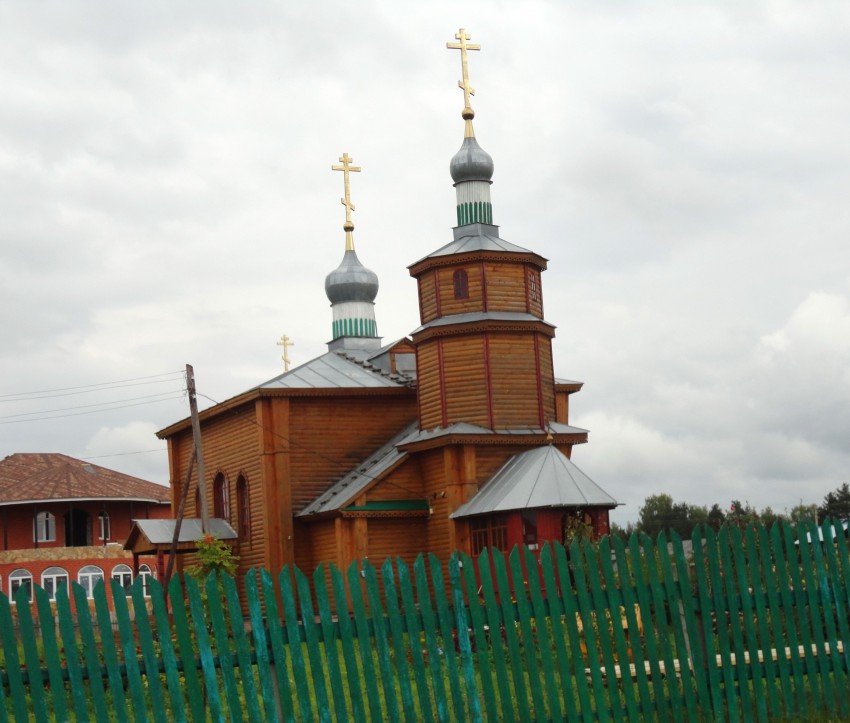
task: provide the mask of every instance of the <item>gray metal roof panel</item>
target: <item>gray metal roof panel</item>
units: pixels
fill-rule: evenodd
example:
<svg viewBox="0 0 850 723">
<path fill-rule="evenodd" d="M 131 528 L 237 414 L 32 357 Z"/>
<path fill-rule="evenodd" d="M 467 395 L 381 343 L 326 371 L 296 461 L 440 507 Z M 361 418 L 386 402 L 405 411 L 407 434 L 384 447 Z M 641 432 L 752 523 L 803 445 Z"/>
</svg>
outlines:
<svg viewBox="0 0 850 723">
<path fill-rule="evenodd" d="M 484 321 L 507 321 L 530 322 L 538 322 L 555 329 L 555 326 L 541 318 L 525 312 L 466 312 L 468 313 L 455 314 L 441 317 L 422 325 L 412 332 L 414 335 L 426 329 L 456 324 L 469 324 Z"/>
<path fill-rule="evenodd" d="M 309 517 L 310 515 L 337 510 L 345 506 L 381 475 L 407 457 L 407 453 L 397 449 L 397 445 L 415 430 L 418 423 L 414 422 L 407 426 L 381 447 L 375 451 L 360 464 L 335 483 L 306 507 L 296 514 L 296 517 Z"/>
<path fill-rule="evenodd" d="M 556 434 L 579 434 L 588 433 L 588 430 L 570 425 L 554 422 L 549 423 L 549 429 L 529 427 L 494 430 L 465 422 L 450 425 L 444 428 L 440 426 L 430 430 L 414 430 L 397 444 L 401 445 L 410 444 L 452 435 L 482 435 L 505 436 L 543 435 L 550 431 Z"/>
<path fill-rule="evenodd" d="M 426 259 L 477 251 L 492 251 L 527 254 L 534 253 L 527 249 L 511 243 L 499 237 L 498 226 L 486 224 L 477 223 L 453 228 L 454 240 L 417 261 L 413 266 Z"/>
<path fill-rule="evenodd" d="M 154 544 L 166 544 L 172 541 L 176 523 L 175 519 L 135 519 L 134 523 L 150 542 Z M 203 538 L 202 520 L 198 518 L 184 518 L 181 524 L 178 542 L 191 542 Z M 218 539 L 236 539 L 238 535 L 228 522 L 220 518 L 209 518 L 209 532 Z"/>
<path fill-rule="evenodd" d="M 392 378 L 374 369 L 365 366 L 350 355 L 336 352 L 328 352 L 316 358 L 259 385 L 254 389 L 272 389 L 276 388 L 291 389 L 361 388 L 394 388 L 406 385 L 406 380 Z"/>
<path fill-rule="evenodd" d="M 549 445 L 529 450 L 513 457 L 488 481 L 472 499 L 457 509 L 450 517 L 455 518 L 498 512 L 549 507 L 585 507 L 592 506 L 613 507 L 619 504 L 554 446 Z"/>
</svg>

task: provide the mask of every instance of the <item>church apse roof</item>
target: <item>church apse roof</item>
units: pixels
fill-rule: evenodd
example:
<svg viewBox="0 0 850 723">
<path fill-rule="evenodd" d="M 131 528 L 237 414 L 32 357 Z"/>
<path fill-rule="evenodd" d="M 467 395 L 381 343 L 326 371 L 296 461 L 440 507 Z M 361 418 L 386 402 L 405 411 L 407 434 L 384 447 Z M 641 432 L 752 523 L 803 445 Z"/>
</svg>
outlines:
<svg viewBox="0 0 850 723">
<path fill-rule="evenodd" d="M 604 491 L 554 446 L 548 445 L 515 455 L 492 477 L 485 483 L 474 497 L 455 511 L 450 517 L 458 518 L 484 514 L 549 507 L 615 507 L 619 503 Z"/>
</svg>

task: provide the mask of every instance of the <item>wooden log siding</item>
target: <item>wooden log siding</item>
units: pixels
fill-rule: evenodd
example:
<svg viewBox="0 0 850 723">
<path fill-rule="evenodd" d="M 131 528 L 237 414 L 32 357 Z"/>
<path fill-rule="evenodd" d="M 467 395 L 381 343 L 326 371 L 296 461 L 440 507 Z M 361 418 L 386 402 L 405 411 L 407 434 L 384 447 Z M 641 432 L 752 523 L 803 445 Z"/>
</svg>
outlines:
<svg viewBox="0 0 850 723">
<path fill-rule="evenodd" d="M 288 434 L 292 442 L 290 456 L 290 486 L 293 511 L 297 512 L 321 494 L 334 482 L 361 462 L 364 458 L 412 421 L 416 413 L 413 395 L 380 397 L 380 407 L 375 399 L 367 396 L 293 398 L 291 402 L 293 419 L 297 419 L 297 424 L 293 424 Z"/>
<path fill-rule="evenodd" d="M 487 287 L 487 306 L 489 311 L 529 312 L 528 306 L 525 275 L 527 267 L 523 264 L 508 264 L 501 262 L 484 262 Z"/>
<path fill-rule="evenodd" d="M 466 422 L 486 427 L 492 425 L 489 413 L 490 406 L 488 376 L 486 365 L 485 341 L 483 335 L 449 337 L 440 340 L 443 352 L 443 381 L 445 385 L 446 413 L 446 423 Z"/>
<path fill-rule="evenodd" d="M 438 347 L 438 342 L 434 340 L 417 346 L 417 386 L 420 424 L 423 429 L 432 429 L 442 425 L 443 416 Z"/>
<path fill-rule="evenodd" d="M 438 315 L 438 309 L 436 285 L 436 270 L 432 270 L 422 275 L 418 280 L 419 302 L 421 323 L 426 323 L 435 319 Z"/>
<path fill-rule="evenodd" d="M 538 377 L 534 334 L 494 333 L 490 335 L 490 359 L 494 422 L 495 428 L 505 428 L 515 426 L 541 426 L 548 420 L 554 419 L 554 401 L 553 380 L 551 376 L 551 349 L 548 338 L 541 337 L 536 347 L 546 351 L 548 364 L 540 363 L 540 373 L 546 372 L 548 379 Z M 549 387 L 549 392 L 543 392 L 543 387 Z M 540 398 L 544 394 L 542 411 Z"/>
</svg>

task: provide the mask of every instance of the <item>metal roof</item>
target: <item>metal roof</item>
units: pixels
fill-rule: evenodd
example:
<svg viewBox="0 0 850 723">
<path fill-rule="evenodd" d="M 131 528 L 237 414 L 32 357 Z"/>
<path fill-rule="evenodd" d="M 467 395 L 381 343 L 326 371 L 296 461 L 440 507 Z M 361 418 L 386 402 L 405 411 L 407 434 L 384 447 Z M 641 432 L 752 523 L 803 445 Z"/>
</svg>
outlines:
<svg viewBox="0 0 850 723">
<path fill-rule="evenodd" d="M 343 477 L 298 513 L 295 517 L 308 517 L 315 514 L 341 509 L 383 474 L 393 468 L 407 457 L 408 453 L 397 449 L 397 445 L 417 428 L 417 422 L 413 422 L 365 459 L 362 463 Z"/>
<path fill-rule="evenodd" d="M 135 532 L 141 533 L 151 544 L 156 545 L 168 544 L 172 542 L 176 523 L 176 519 L 136 519 L 124 549 L 130 549 Z M 198 518 L 186 518 L 182 520 L 178 543 L 195 542 L 203 537 L 202 520 Z M 208 521 L 210 534 L 219 539 L 227 540 L 232 539 L 237 539 L 237 533 L 226 520 L 219 518 L 210 518 Z"/>
<path fill-rule="evenodd" d="M 554 446 L 548 445 L 530 450 L 514 456 L 488 481 L 472 499 L 457 509 L 450 517 L 457 518 L 489 513 L 549 507 L 587 507 L 591 506 L 613 507 L 618 505 L 617 501 L 605 492 Z"/>
<path fill-rule="evenodd" d="M 554 422 L 549 423 L 548 429 L 529 427 L 521 427 L 495 430 L 464 422 L 449 425 L 445 428 L 439 427 L 429 430 L 415 430 L 400 441 L 399 445 L 406 445 L 451 435 L 488 435 L 509 437 L 539 435 L 544 435 L 550 432 L 557 434 L 587 434 L 588 430 L 570 425 Z"/>
<path fill-rule="evenodd" d="M 533 254 L 534 252 L 501 239 L 498 233 L 498 226 L 487 224 L 475 223 L 453 228 L 454 239 L 453 241 L 412 264 L 412 267 L 426 259 L 478 251 L 488 251 Z"/>
<path fill-rule="evenodd" d="M 413 335 L 430 328 L 459 324 L 469 324 L 484 321 L 534 322 L 541 323 L 552 328 L 556 328 L 553 324 L 529 313 L 521 312 L 469 312 L 467 313 L 455 314 L 441 317 L 422 325 L 412 332 Z"/>
<path fill-rule="evenodd" d="M 356 355 L 350 352 L 330 351 L 293 369 L 258 385 L 253 389 L 303 389 L 352 388 L 395 388 L 408 386 L 410 381 L 406 376 L 398 374 L 388 374 L 369 364 L 366 359 L 370 352 L 362 352 Z"/>
</svg>

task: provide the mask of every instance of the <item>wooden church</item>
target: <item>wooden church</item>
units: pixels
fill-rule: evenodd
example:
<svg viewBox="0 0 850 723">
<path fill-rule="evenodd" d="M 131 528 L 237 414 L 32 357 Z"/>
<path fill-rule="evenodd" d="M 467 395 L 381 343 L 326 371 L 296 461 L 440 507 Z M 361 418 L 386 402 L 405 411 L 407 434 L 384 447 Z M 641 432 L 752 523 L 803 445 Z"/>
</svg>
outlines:
<svg viewBox="0 0 850 723">
<path fill-rule="evenodd" d="M 451 160 L 450 170 L 456 192 L 457 224 L 448 243 L 408 266 L 418 288 L 420 324 L 409 337 L 382 347 L 374 316 L 378 277 L 360 263 L 354 248 L 349 179 L 358 169 L 346 153 L 339 159 L 345 187 L 345 250 L 341 265 L 327 276 L 324 287 L 331 303 L 333 336 L 326 353 L 199 414 L 206 471 L 206 506 L 235 529 L 241 568 L 264 567 L 274 572 L 293 562 L 307 572 L 323 561 L 343 567 L 367 557 L 380 564 L 388 555 L 411 561 L 423 551 L 445 558 L 455 549 L 475 555 L 486 547 L 507 550 L 522 542 L 534 548 L 547 540 L 564 540 L 565 530 L 579 524 L 596 536 L 608 533 L 608 513 L 618 503 L 571 462 L 572 446 L 586 442 L 588 431 L 569 425 L 569 399 L 583 384 L 554 377 L 551 343 L 556 328 L 544 318 L 542 275 L 548 261 L 533 251 L 504 240 L 494 224 L 490 193 L 494 161 L 479 145 L 474 134 L 467 61 L 469 36 L 462 29 L 447 46 L 462 51 L 465 132 L 461 147 Z M 158 432 L 167 441 L 173 497 L 186 475 L 193 445 L 191 420 L 185 419 Z M 187 501 L 187 516 L 199 516 L 201 501 L 196 493 Z"/>
</svg>

